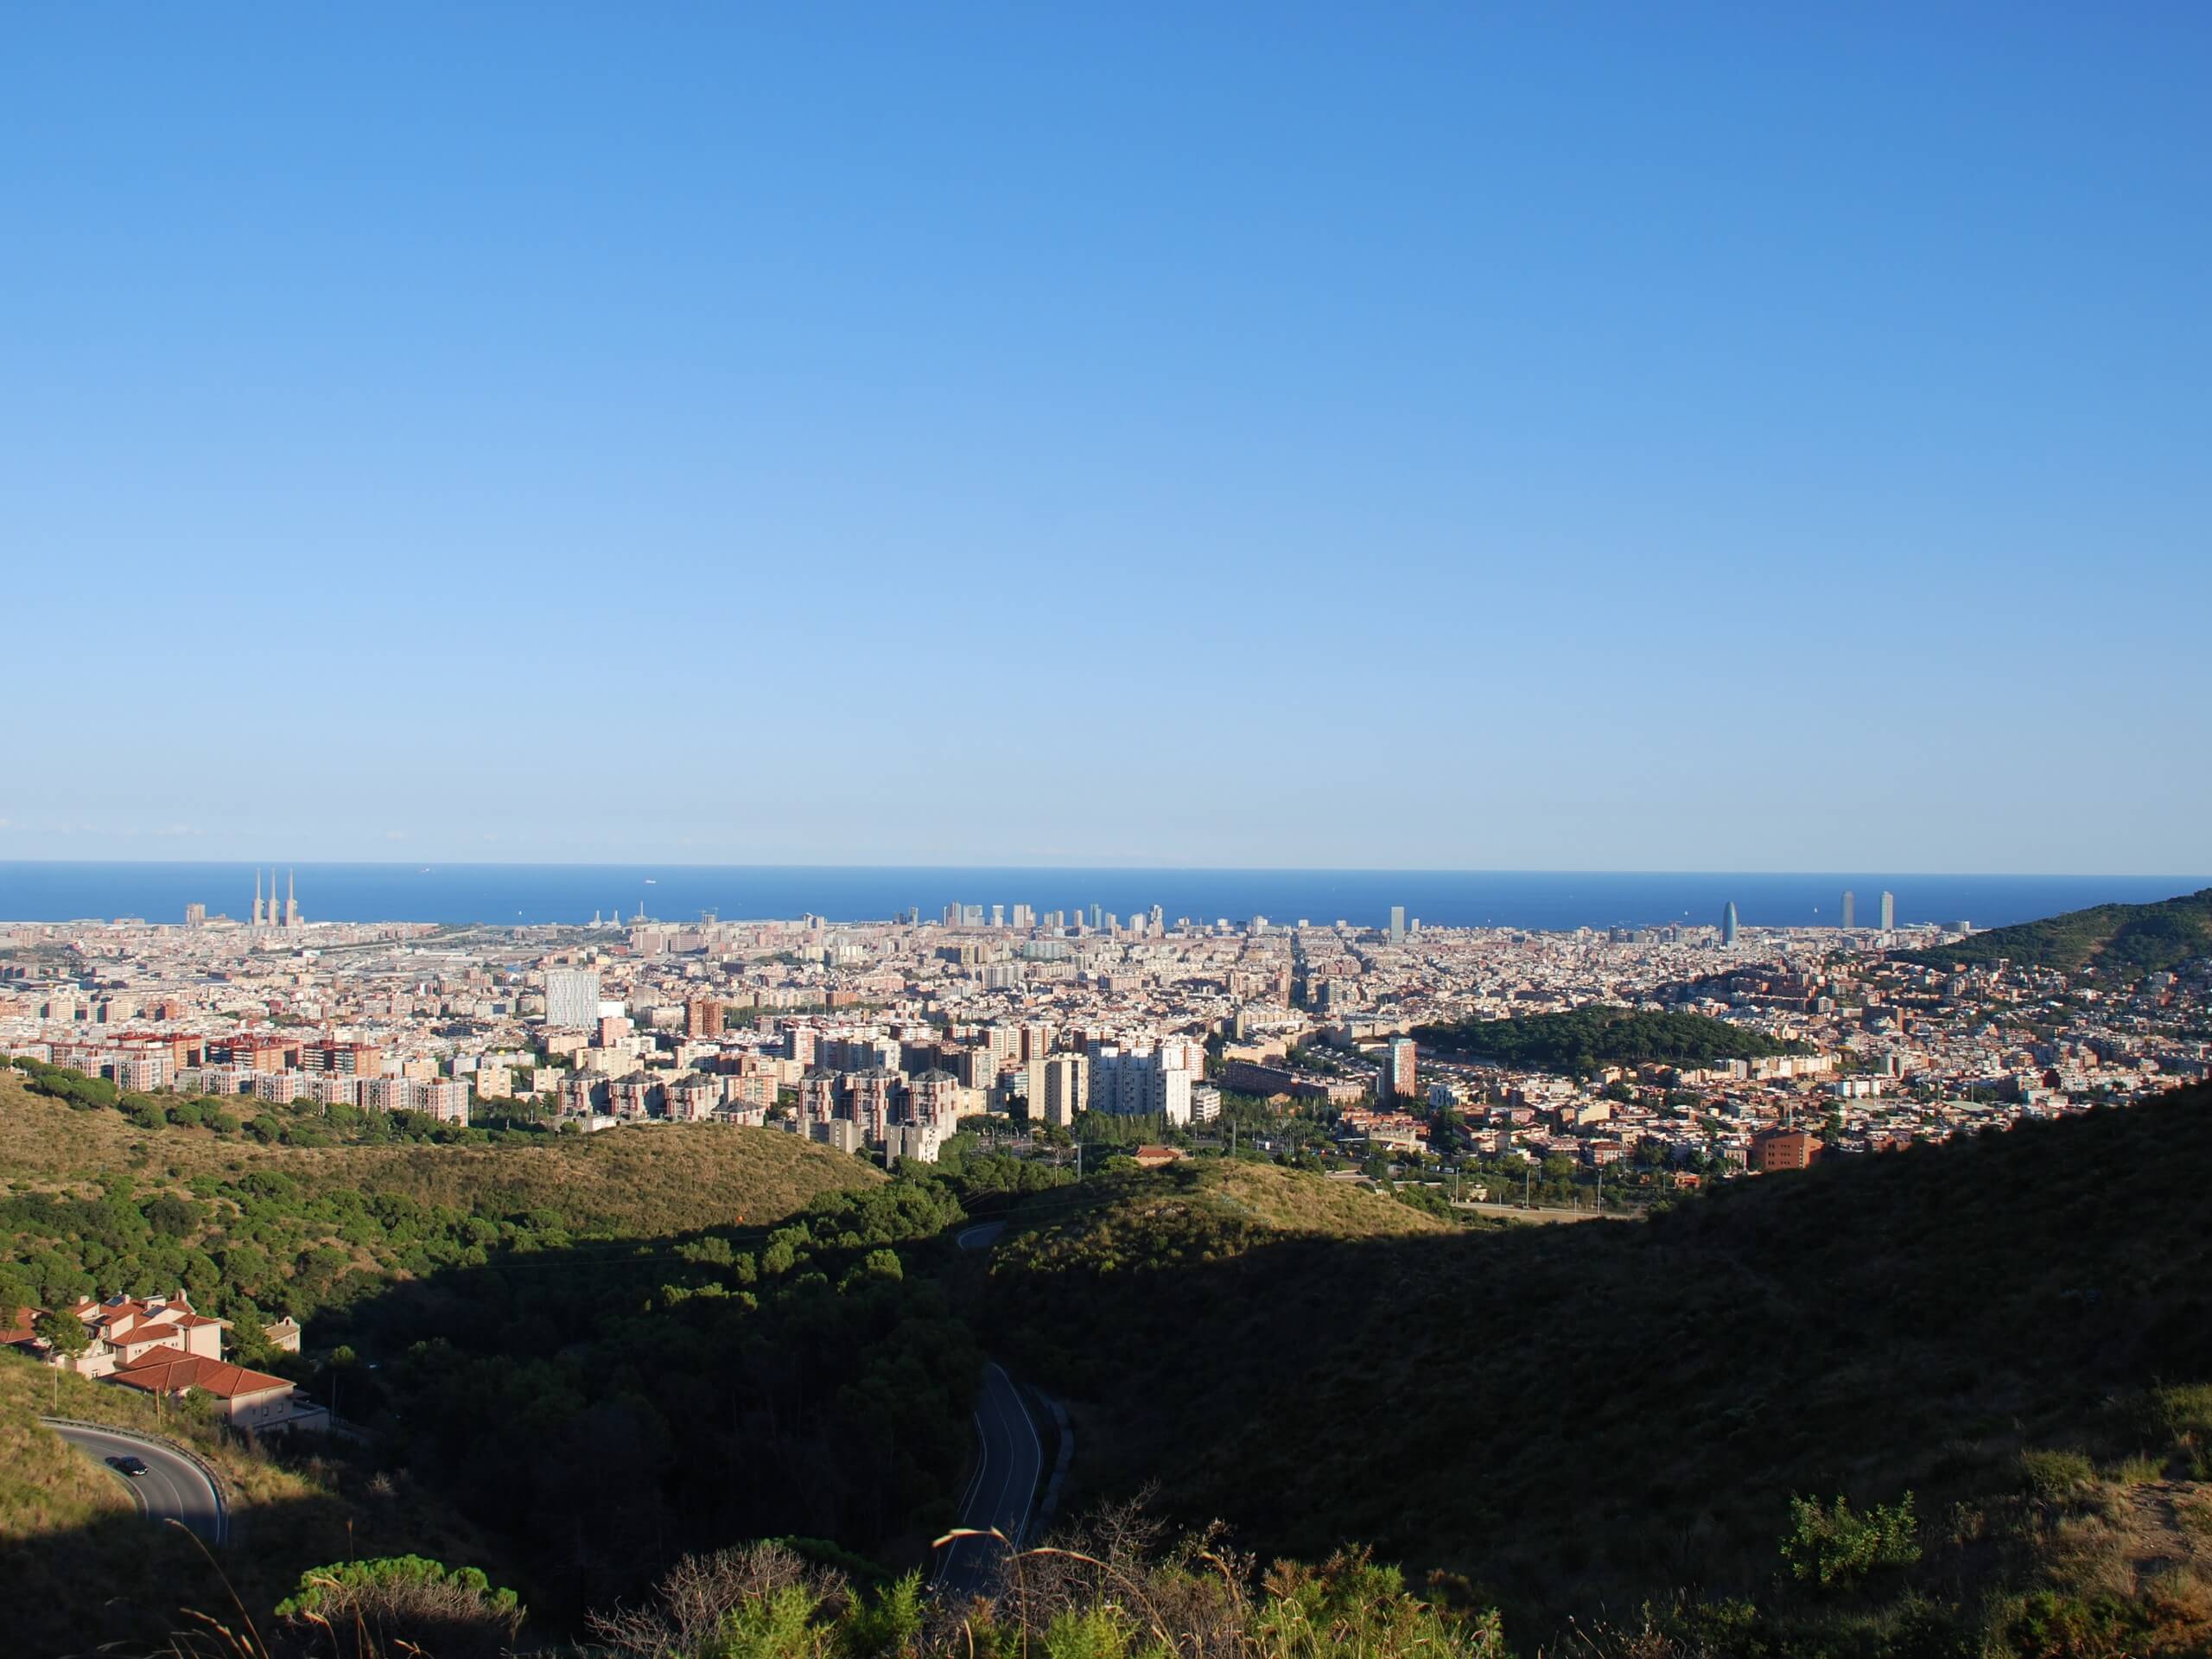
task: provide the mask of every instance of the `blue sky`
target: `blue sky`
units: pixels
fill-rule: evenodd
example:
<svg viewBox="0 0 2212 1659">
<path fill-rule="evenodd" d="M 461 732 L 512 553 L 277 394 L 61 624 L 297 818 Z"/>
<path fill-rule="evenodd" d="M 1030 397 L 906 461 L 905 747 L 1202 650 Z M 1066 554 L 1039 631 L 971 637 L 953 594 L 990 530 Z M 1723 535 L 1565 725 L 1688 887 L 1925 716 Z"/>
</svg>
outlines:
<svg viewBox="0 0 2212 1659">
<path fill-rule="evenodd" d="M 226 857 L 2156 872 L 2200 870 L 2212 780 L 2205 618 L 2212 608 L 2212 11 L 2011 4 L 1875 7 L 383 7 L 349 13 L 43 8 L 0 22 L 0 601 L 8 616 L 0 858 Z"/>
</svg>

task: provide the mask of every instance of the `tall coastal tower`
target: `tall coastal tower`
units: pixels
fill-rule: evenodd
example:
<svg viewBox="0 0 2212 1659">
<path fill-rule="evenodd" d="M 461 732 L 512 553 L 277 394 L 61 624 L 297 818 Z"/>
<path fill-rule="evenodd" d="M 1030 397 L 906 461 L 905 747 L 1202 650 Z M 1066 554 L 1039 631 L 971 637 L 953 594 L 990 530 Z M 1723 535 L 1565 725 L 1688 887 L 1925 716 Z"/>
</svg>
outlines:
<svg viewBox="0 0 2212 1659">
<path fill-rule="evenodd" d="M 251 926 L 257 929 L 264 925 L 264 911 L 261 882 L 261 869 L 257 867 L 255 872 L 255 886 L 253 905 L 251 915 Z"/>
<path fill-rule="evenodd" d="M 1732 900 L 1726 903 L 1723 913 L 1721 925 L 1721 942 L 1724 946 L 1732 946 L 1737 944 L 1739 931 L 1739 921 L 1738 906 Z"/>
<path fill-rule="evenodd" d="M 295 929 L 302 925 L 296 903 L 294 872 L 288 868 L 287 879 L 287 893 L 283 925 L 288 929 Z"/>
</svg>

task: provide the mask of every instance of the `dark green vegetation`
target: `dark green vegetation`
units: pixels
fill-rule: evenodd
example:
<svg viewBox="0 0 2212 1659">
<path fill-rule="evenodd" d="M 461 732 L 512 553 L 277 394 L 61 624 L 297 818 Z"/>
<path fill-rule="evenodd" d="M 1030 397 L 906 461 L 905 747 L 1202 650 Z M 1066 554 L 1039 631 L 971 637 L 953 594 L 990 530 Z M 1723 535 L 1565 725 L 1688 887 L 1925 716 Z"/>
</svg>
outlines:
<svg viewBox="0 0 2212 1659">
<path fill-rule="evenodd" d="M 820 1198 L 780 1226 L 702 1233 L 649 1243 L 494 1252 L 484 1263 L 447 1269 L 352 1305 L 319 1334 L 348 1350 L 316 1382 L 339 1389 L 343 1413 L 368 1425 L 375 1464 L 412 1471 L 465 1515 L 494 1529 L 529 1563 L 524 1599 L 559 1624 L 634 1594 L 678 1552 L 772 1535 L 827 1538 L 868 1553 L 912 1554 L 952 1521 L 983 1356 L 927 1267 L 955 1249 L 945 1234 L 966 1217 L 944 1184 L 904 1180 Z"/>
<path fill-rule="evenodd" d="M 1350 1184 L 1268 1163 L 1205 1158 L 1144 1173 L 1103 1155 L 1091 1179 L 970 1150 L 960 1171 L 893 1179 L 782 1135 L 719 1128 L 435 1145 L 286 1146 L 203 1122 L 141 1126 L 116 1104 L 32 1096 L 0 1088 L 0 1224 L 30 1293 L 119 1274 L 216 1276 L 208 1300 L 311 1301 L 307 1385 L 365 1432 L 299 1465 L 240 1462 L 257 1618 L 320 1562 L 338 1603 L 397 1598 L 448 1621 L 447 1659 L 509 1639 L 516 1610 L 466 1568 L 518 1592 L 541 1643 L 589 1634 L 613 1654 L 1147 1653 L 1163 1630 L 1177 1651 L 1253 1655 L 1535 1652 L 1585 1642 L 1602 1658 L 2092 1659 L 2205 1649 L 2212 1618 L 2212 1099 L 2203 1090 L 2142 1107 L 1726 1186 L 1633 1224 L 1471 1229 Z M 1028 1557 L 1016 1596 L 991 1608 L 926 1613 L 899 1579 L 951 1518 L 969 1449 L 969 1414 L 985 1351 L 1071 1402 L 1077 1424 L 1075 1508 L 1157 1483 L 1166 1517 L 1233 1531 L 1182 1545 L 1116 1522 L 1071 1556 Z M 0 1492 L 0 1572 L 33 1588 L 44 1624 L 139 1640 L 161 1583 L 220 1608 L 184 1566 L 118 1567 L 144 1538 L 103 1471 L 73 1461 L 29 1422 L 48 1372 L 0 1364 L 0 1440 L 16 1478 Z M 957 1251 L 951 1236 L 987 1212 L 1013 1222 L 988 1256 Z M 849 1570 L 843 1583 L 779 1552 L 715 1553 L 774 1536 Z M 145 1410 L 143 1402 L 72 1381 L 84 1409 Z M 700 1227 L 685 1188 L 694 1179 L 721 1183 Z M 732 1214 L 735 1190 L 793 1197 Z M 272 1628 L 312 1641 L 305 1605 Z M 671 1571 L 691 1590 L 647 1599 Z"/>
<path fill-rule="evenodd" d="M 1693 1014 L 1637 1012 L 1622 1007 L 1592 1006 L 1567 1011 L 1492 1021 L 1464 1021 L 1415 1027 L 1411 1034 L 1418 1045 L 1523 1069 L 1586 1075 L 1606 1065 L 1661 1064 L 1695 1068 L 1728 1060 L 1758 1058 L 1803 1052 L 1801 1045 L 1781 1043 L 1750 1029 Z"/>
<path fill-rule="evenodd" d="M 2198 1484 L 2212 1469 L 2212 1096 L 2199 1090 L 2149 1105 L 1729 1186 L 1639 1224 L 1351 1239 L 1189 1204 L 1174 1172 L 1108 1178 L 1072 1212 L 1054 1194 L 1033 1201 L 992 1265 L 990 1344 L 1077 1404 L 1083 1482 L 1095 1494 L 1158 1481 L 1172 1514 L 1230 1517 L 1253 1548 L 1313 1560 L 1356 1538 L 1389 1558 L 1457 1575 L 1502 1605 L 1516 1643 L 1547 1642 L 1568 1619 L 1652 1605 L 1672 1637 L 1730 1652 L 1974 1651 L 1985 1635 L 2012 1654 L 2115 1653 L 2212 1631 L 2212 1512 Z M 1911 1493 L 1911 1539 L 1894 1519 Z"/>
<path fill-rule="evenodd" d="M 496 1255 L 565 1248 L 582 1241 L 654 1236 L 746 1215 L 762 1222 L 789 1213 L 820 1192 L 879 1185 L 882 1176 L 857 1160 L 776 1131 L 677 1125 L 579 1138 L 520 1132 L 448 1144 L 395 1143 L 381 1123 L 352 1143 L 329 1144 L 339 1132 L 315 1113 L 240 1099 L 230 1104 L 263 1113 L 272 1131 L 264 1141 L 250 1133 L 260 1119 L 219 1121 L 230 1105 L 161 1096 L 116 1096 L 112 1084 L 37 1067 L 19 1084 L 0 1071 L 0 1301 L 65 1302 L 80 1295 L 188 1290 L 202 1310 L 246 1321 L 287 1313 L 310 1320 L 382 1291 L 393 1279 L 484 1265 Z M 294 1126 L 316 1138 L 310 1145 L 284 1143 Z M 105 1097 L 72 1087 L 91 1082 Z"/>
<path fill-rule="evenodd" d="M 2212 956 L 2212 888 L 2151 904 L 2101 906 L 1983 932 L 1935 950 L 1901 954 L 1904 959 L 1937 968 L 1963 968 L 2008 961 L 2015 965 L 2075 973 L 2093 967 L 2101 976 L 2127 982 L 2153 971 L 2171 971 L 2191 959 Z"/>
</svg>

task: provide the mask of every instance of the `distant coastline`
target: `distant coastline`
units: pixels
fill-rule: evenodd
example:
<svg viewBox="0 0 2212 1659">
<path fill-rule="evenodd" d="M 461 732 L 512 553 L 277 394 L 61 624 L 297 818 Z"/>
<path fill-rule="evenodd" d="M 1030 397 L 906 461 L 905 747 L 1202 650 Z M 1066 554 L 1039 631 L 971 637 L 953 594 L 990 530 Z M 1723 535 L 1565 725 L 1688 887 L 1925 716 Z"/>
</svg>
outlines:
<svg viewBox="0 0 2212 1659">
<path fill-rule="evenodd" d="M 302 862 L 273 867 L 275 879 L 291 877 L 308 921 L 414 921 L 454 925 L 579 924 L 617 912 L 681 922 L 710 910 L 727 920 L 822 916 L 834 921 L 885 920 L 911 908 L 931 920 L 950 903 L 1033 906 L 1039 913 L 1096 905 L 1122 917 L 1159 906 L 1167 918 L 1380 925 L 1394 905 L 1430 925 L 1560 930 L 1718 922 L 1722 906 L 1733 901 L 1747 927 L 1833 925 L 1845 889 L 1854 892 L 1859 925 L 1872 925 L 1883 891 L 1894 893 L 1899 925 L 1971 921 L 1977 928 L 2000 926 L 2107 902 L 2151 902 L 2212 885 L 2209 876 L 1985 875 L 1861 873 L 1355 871 L 1125 868 L 434 864 Z M 0 922 L 131 918 L 179 923 L 188 903 L 243 919 L 250 913 L 256 867 L 251 863 L 0 861 Z"/>
</svg>

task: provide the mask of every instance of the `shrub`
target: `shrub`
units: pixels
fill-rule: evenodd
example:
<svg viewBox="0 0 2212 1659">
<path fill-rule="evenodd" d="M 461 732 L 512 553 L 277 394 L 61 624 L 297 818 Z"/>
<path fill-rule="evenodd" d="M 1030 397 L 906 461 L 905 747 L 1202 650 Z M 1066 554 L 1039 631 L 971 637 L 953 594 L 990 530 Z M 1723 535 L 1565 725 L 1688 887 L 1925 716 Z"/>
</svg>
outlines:
<svg viewBox="0 0 2212 1659">
<path fill-rule="evenodd" d="M 447 1659 L 488 1659 L 506 1650 L 520 1627 L 524 1613 L 513 1591 L 493 1588 L 484 1573 L 472 1567 L 449 1568 L 441 1562 L 416 1554 L 327 1565 L 302 1573 L 296 1592 L 276 1608 L 276 1614 L 305 1633 L 320 1629 L 336 1647 L 354 1643 L 369 1649 L 403 1652 L 417 1649 Z"/>
<path fill-rule="evenodd" d="M 1796 1577 L 1831 1587 L 1855 1582 L 1877 1568 L 1907 1566 L 1920 1560 L 1922 1550 L 1912 1493 L 1908 1491 L 1896 1504 L 1854 1511 L 1841 1496 L 1830 1507 L 1802 1496 L 1791 1497 L 1792 1528 L 1781 1542 L 1781 1553 Z"/>
<path fill-rule="evenodd" d="M 2004 1630 L 2005 1643 L 2018 1659 L 2108 1659 L 2129 1650 L 2141 1623 L 2134 1610 L 2119 1599 L 2107 1595 L 2082 1598 L 2045 1589 L 2026 1596 Z"/>
</svg>

